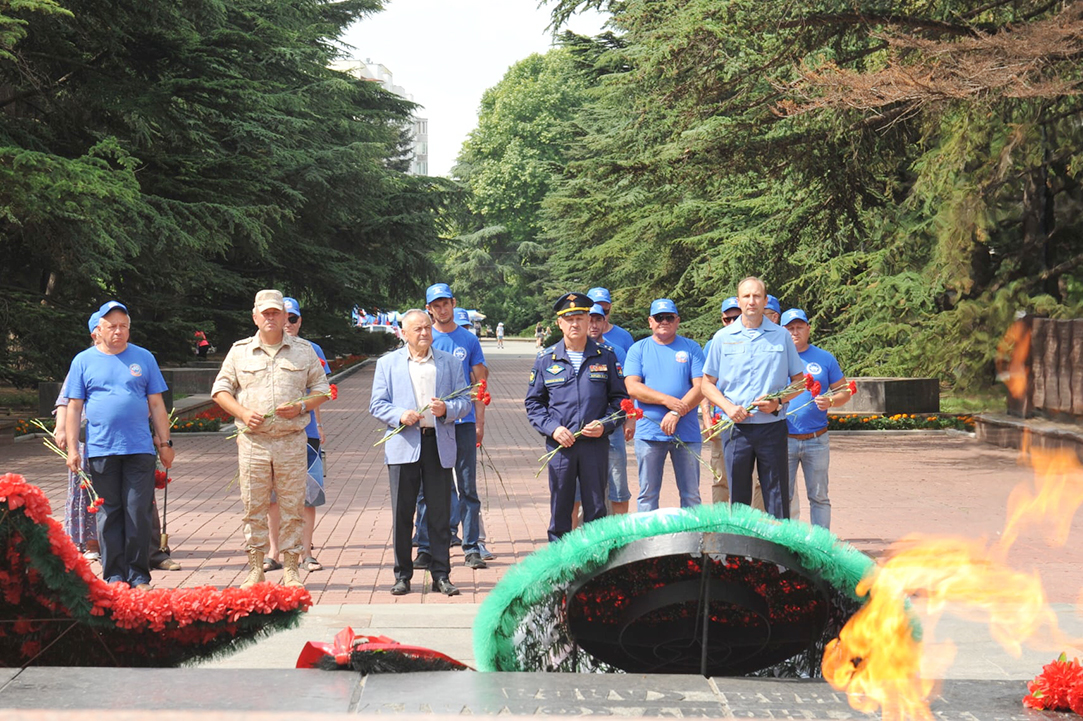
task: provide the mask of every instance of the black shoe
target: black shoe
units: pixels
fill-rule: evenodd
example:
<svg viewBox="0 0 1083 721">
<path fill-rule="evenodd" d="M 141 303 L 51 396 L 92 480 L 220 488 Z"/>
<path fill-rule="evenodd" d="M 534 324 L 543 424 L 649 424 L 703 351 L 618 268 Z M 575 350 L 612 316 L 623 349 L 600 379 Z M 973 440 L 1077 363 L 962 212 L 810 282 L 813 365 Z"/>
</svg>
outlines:
<svg viewBox="0 0 1083 721">
<path fill-rule="evenodd" d="M 413 567 L 416 569 L 430 569 L 432 557 L 430 553 L 422 551 L 418 553 L 413 563 Z"/>
<path fill-rule="evenodd" d="M 391 594 L 398 596 L 405 595 L 410 592 L 410 582 L 405 579 L 399 579 L 392 587 Z"/>
<path fill-rule="evenodd" d="M 435 580 L 434 584 L 434 588 L 445 595 L 450 596 L 460 595 L 460 590 L 450 582 L 448 578 L 444 577 Z"/>
<path fill-rule="evenodd" d="M 487 565 L 478 552 L 471 552 L 466 554 L 465 559 L 465 565 L 472 569 L 483 569 L 487 568 Z"/>
</svg>

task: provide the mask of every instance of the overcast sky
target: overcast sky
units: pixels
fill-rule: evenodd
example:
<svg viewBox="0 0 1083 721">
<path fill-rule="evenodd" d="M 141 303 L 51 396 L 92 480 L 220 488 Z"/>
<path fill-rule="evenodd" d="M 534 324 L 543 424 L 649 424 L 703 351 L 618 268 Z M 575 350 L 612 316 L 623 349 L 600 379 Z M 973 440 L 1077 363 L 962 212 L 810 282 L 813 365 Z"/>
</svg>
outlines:
<svg viewBox="0 0 1083 721">
<path fill-rule="evenodd" d="M 511 65 L 535 52 L 544 53 L 551 45 L 551 37 L 545 30 L 549 20 L 547 8 L 538 9 L 536 0 L 389 0 L 385 10 L 355 24 L 344 37 L 355 58 L 384 64 L 393 74 L 394 82 L 412 95 L 414 101 L 424 106 L 418 115 L 429 119 L 429 175 L 448 175 L 468 133 L 476 126 L 478 105 L 484 91 L 498 82 Z M 573 18 L 568 29 L 592 36 L 600 31 L 605 17 L 593 12 Z"/>
</svg>

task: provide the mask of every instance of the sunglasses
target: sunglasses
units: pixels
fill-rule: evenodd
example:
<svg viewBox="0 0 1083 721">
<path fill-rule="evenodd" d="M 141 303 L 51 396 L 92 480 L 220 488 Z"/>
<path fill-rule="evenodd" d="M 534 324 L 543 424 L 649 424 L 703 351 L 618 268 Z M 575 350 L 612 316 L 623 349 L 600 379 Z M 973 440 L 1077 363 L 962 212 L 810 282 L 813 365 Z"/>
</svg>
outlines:
<svg viewBox="0 0 1083 721">
<path fill-rule="evenodd" d="M 652 316 L 655 321 L 659 323 L 672 322 L 676 320 L 677 316 L 673 314 L 667 313 L 663 313 Z"/>
<path fill-rule="evenodd" d="M 722 320 L 723 324 L 729 324 L 736 320 L 740 316 L 722 316 Z"/>
<path fill-rule="evenodd" d="M 286 318 L 289 324 L 294 324 L 298 322 L 300 318 L 300 317 L 296 315 L 290 315 Z"/>
</svg>

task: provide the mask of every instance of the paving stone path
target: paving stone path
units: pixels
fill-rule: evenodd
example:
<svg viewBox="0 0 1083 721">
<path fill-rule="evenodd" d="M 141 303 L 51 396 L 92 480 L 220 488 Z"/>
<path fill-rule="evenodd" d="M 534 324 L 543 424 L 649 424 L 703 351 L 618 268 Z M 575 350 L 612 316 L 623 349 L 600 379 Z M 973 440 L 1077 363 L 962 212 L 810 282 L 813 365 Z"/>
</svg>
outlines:
<svg viewBox="0 0 1083 721">
<path fill-rule="evenodd" d="M 324 570 L 310 573 L 304 579 L 317 604 L 479 603 L 509 567 L 545 543 L 549 509 L 546 474 L 534 478 L 544 445 L 526 421 L 522 400 L 533 355 L 533 343 L 508 341 L 503 351 L 486 341 L 492 395 L 478 475 L 489 548 L 498 556 L 487 569 L 473 571 L 463 566 L 461 549 L 452 549 L 452 579 L 464 592 L 453 599 L 431 592 L 428 573 L 421 584 L 415 575 L 415 594 L 392 598 L 391 509 L 382 449 L 372 447 L 382 429 L 367 411 L 373 370 L 370 365 L 340 382 L 340 399 L 323 407 L 328 459 L 327 504 L 318 510 L 315 544 Z M 1014 452 L 983 445 L 963 435 L 857 436 L 835 434 L 832 439 L 831 491 L 834 531 L 842 538 L 874 556 L 910 532 L 956 534 L 994 539 L 1004 524 L 1007 496 L 1015 485 L 1033 478 L 1031 470 L 1017 464 Z M 245 562 L 236 476 L 236 446 L 223 435 L 176 435 L 177 458 L 168 500 L 168 533 L 182 572 L 154 572 L 155 587 L 237 584 L 243 576 Z M 1036 531 L 1022 535 L 1012 561 L 1043 572 L 1051 602 L 1077 602 L 1083 583 L 1083 523 L 1075 521 L 1066 547 L 1052 553 Z M 0 472 L 18 472 L 45 489 L 55 510 L 63 508 L 66 479 L 64 464 L 35 441 L 0 444 Z M 668 470 L 661 505 L 679 505 L 674 484 Z M 703 497 L 710 499 L 710 479 L 705 472 L 700 485 Z M 629 452 L 629 475 L 636 490 L 634 453 Z"/>
</svg>

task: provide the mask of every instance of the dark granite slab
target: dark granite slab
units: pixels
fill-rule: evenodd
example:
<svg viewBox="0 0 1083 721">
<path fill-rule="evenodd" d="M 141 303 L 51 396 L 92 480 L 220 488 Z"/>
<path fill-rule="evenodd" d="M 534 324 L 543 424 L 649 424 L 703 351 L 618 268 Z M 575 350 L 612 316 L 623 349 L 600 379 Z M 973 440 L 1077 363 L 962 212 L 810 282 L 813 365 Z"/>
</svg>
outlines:
<svg viewBox="0 0 1083 721">
<path fill-rule="evenodd" d="M 0 708 L 38 709 L 183 710 L 221 710 L 331 713 L 347 711 L 359 692 L 361 680 L 357 674 L 291 669 L 206 669 L 28 668 L 0 688 Z"/>
</svg>

